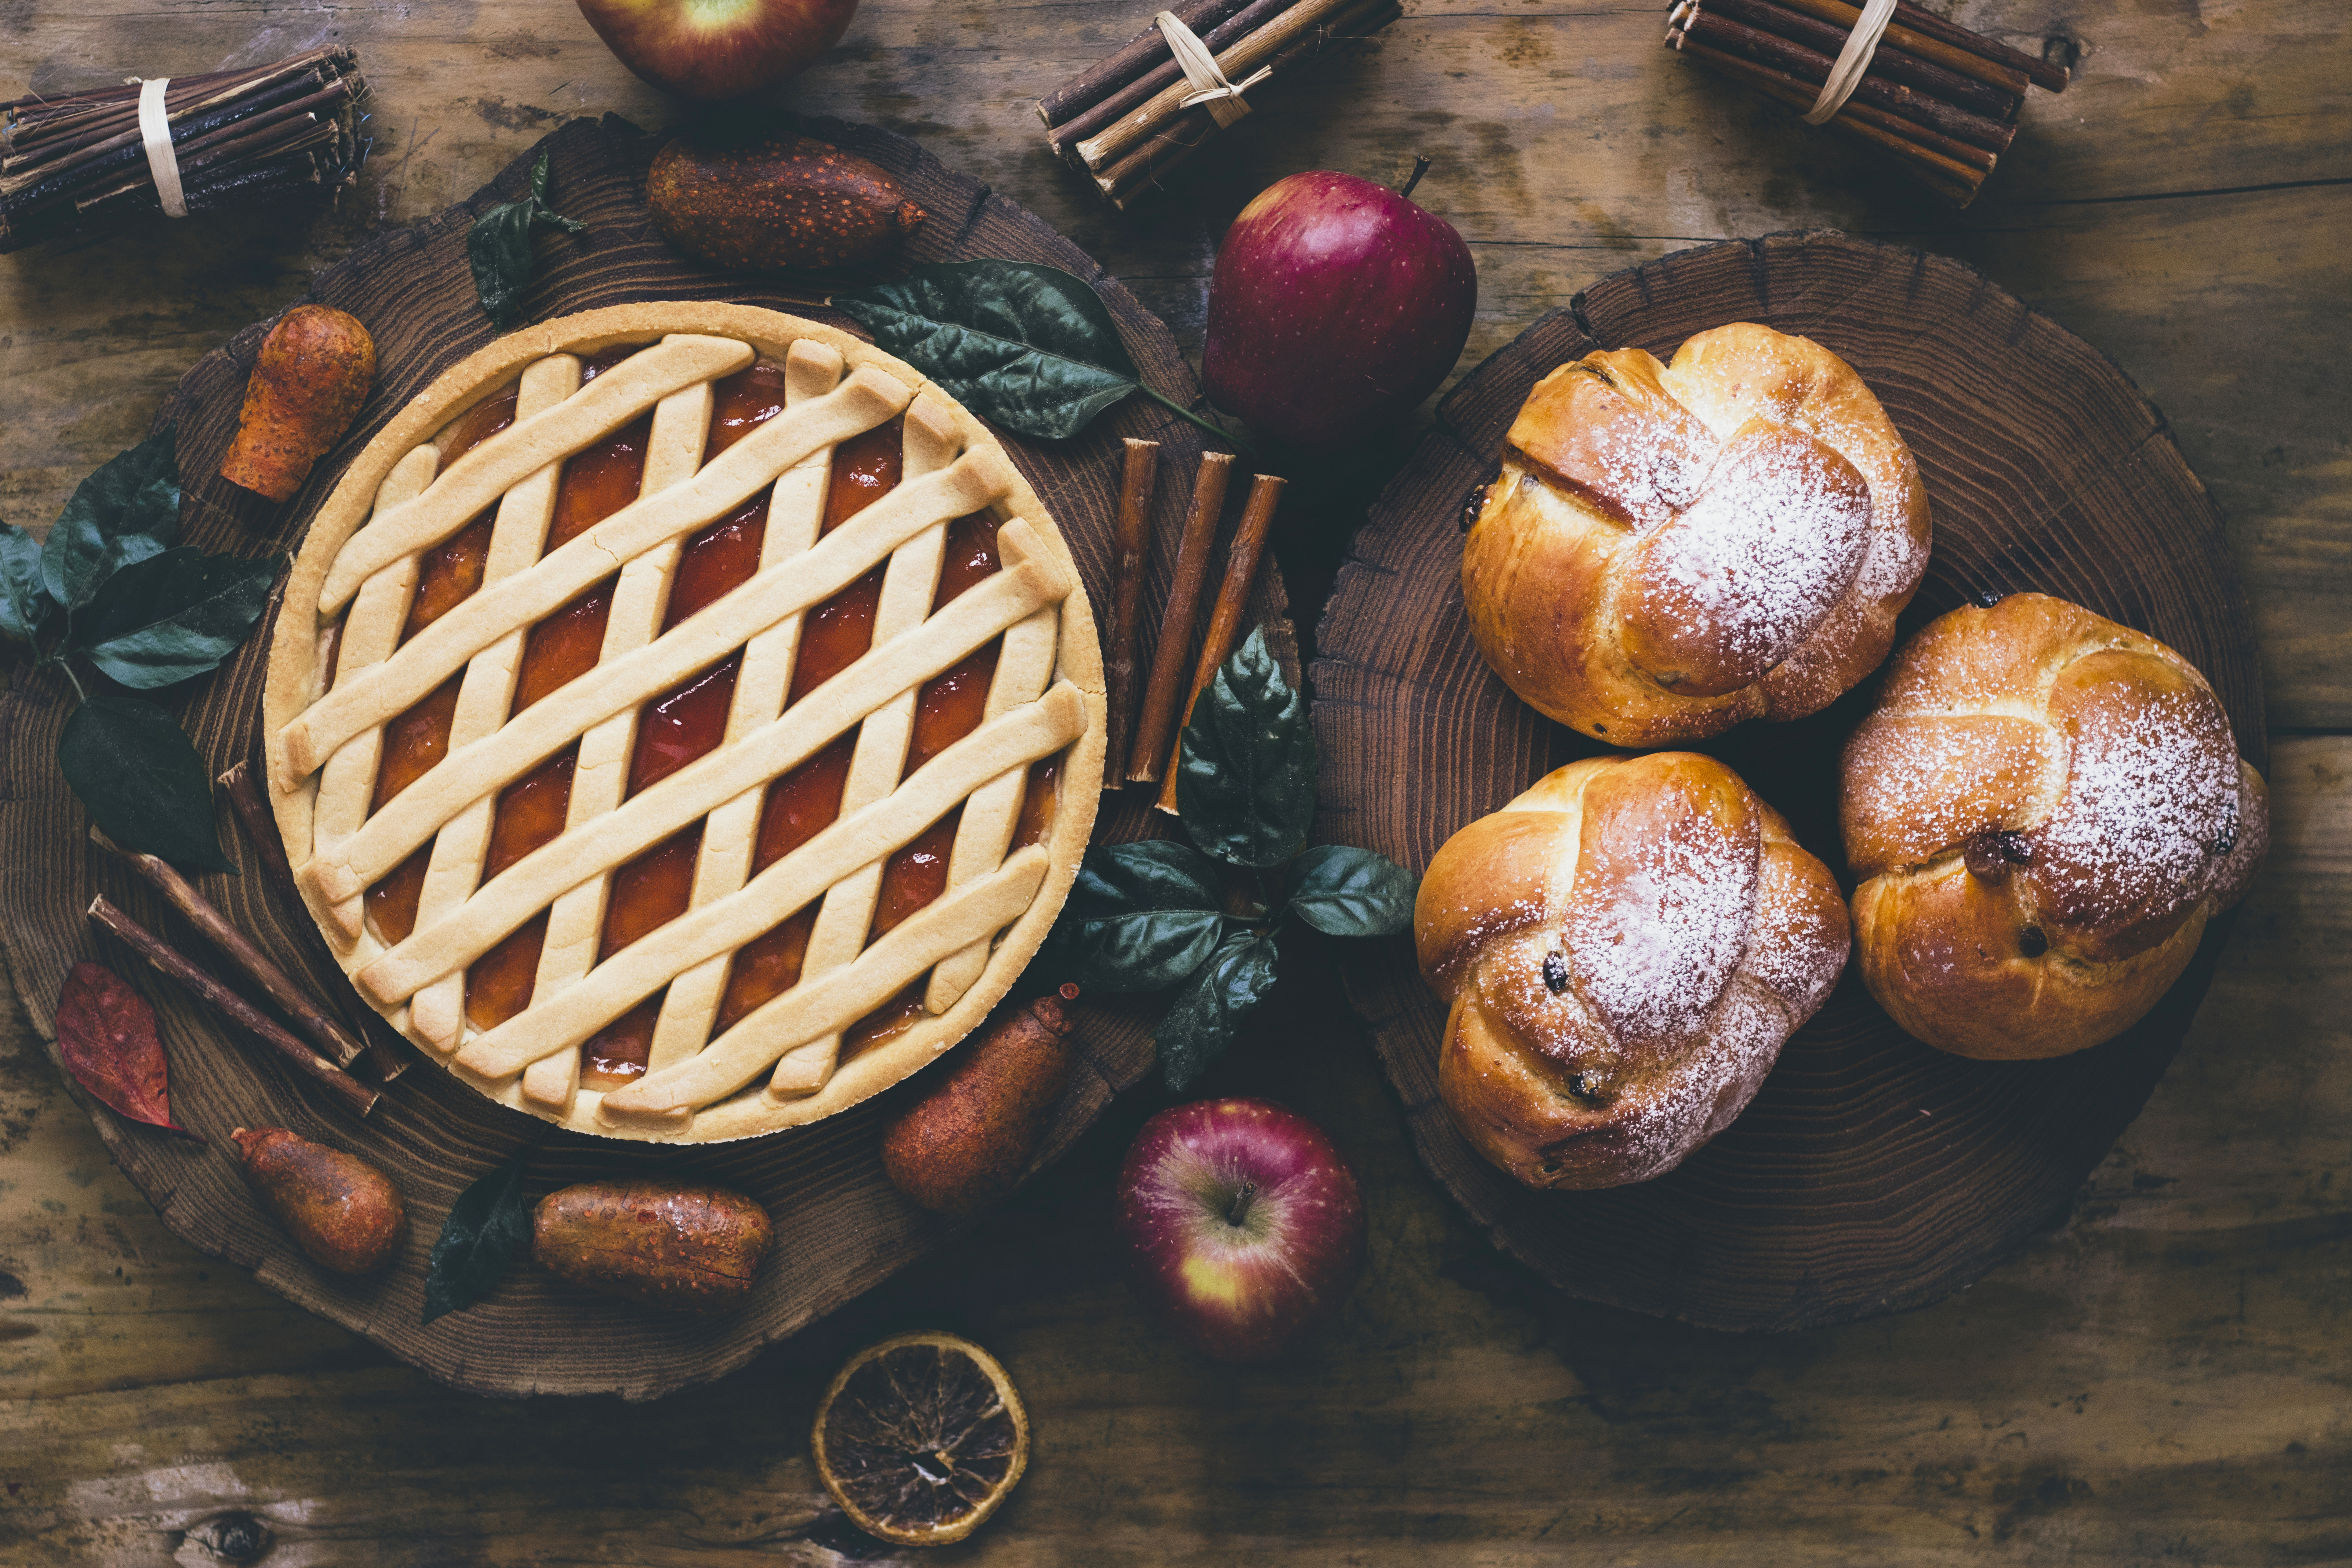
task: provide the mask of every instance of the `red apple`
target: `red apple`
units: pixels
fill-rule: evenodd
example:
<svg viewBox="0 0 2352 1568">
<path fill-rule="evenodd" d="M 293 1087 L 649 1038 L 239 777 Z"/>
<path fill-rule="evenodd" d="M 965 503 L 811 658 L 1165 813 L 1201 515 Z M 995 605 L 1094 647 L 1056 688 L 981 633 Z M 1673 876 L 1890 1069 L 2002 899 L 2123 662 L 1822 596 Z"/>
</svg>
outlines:
<svg viewBox="0 0 2352 1568">
<path fill-rule="evenodd" d="M 1181 1340 L 1212 1357 L 1238 1363 L 1276 1355 L 1336 1311 L 1363 1268 L 1368 1226 L 1357 1180 L 1325 1133 L 1311 1121 L 1264 1100 L 1240 1098 L 1194 1102 L 1160 1112 L 1144 1125 L 1126 1157 L 1119 1181 L 1117 1226 L 1137 1289 Z"/>
<path fill-rule="evenodd" d="M 1390 189 L 1345 174 L 1312 171 L 1290 176 L 1265 189 L 1243 210 L 1221 243 L 1210 289 L 1203 370 L 1209 400 L 1276 439 L 1316 453 L 1362 444 L 1404 416 L 1441 383 L 1455 363 L 1468 337 L 1476 295 L 1476 271 L 1467 247 L 1453 226 Z"/>
<path fill-rule="evenodd" d="M 726 100 L 756 92 L 803 71 L 840 39 L 856 8 L 856 0 L 579 0 L 581 9 L 593 29 L 625 65 L 646 82 L 678 96 L 701 100 Z"/>
</svg>

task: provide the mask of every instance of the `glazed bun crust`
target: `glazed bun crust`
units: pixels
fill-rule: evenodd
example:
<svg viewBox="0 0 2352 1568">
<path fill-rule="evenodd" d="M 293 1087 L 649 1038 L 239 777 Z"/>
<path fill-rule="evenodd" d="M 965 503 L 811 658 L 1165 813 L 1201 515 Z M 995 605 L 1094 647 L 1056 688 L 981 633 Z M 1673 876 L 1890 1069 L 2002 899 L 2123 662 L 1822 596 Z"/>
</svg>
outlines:
<svg viewBox="0 0 2352 1568">
<path fill-rule="evenodd" d="M 1732 1121 L 1753 1096 L 1790 1034 L 1825 1000 L 1848 953 L 1847 911 L 1830 871 L 1794 842 L 1784 821 L 1720 762 L 1691 752 L 1595 758 L 1559 769 L 1498 811 L 1466 826 L 1442 847 L 1423 879 L 1414 918 L 1422 972 L 1450 1007 L 1440 1052 L 1439 1089 L 1457 1126 L 1485 1157 L 1529 1186 L 1593 1189 L 1661 1175 Z"/>
<path fill-rule="evenodd" d="M 1667 366 L 1640 349 L 1597 353 L 1555 371 L 1533 390 L 1507 435 L 1501 468 L 1465 543 L 1462 578 L 1473 633 L 1486 660 L 1520 698 L 1549 716 L 1617 746 L 1656 746 L 1706 739 L 1748 718 L 1797 719 L 1822 708 L 1879 665 L 1927 563 L 1930 518 L 1915 462 L 1875 398 L 1848 364 L 1810 340 L 1738 323 L 1690 338 Z"/>
<path fill-rule="evenodd" d="M 2209 918 L 2242 898 L 2268 841 L 2267 795 L 2262 778 L 2238 757 L 2225 711 L 2200 674 L 2170 647 L 2059 598 L 2019 594 L 1989 608 L 1965 607 L 1932 622 L 1896 655 L 1877 709 L 1852 737 L 1842 760 L 1841 819 L 1850 868 L 1861 879 L 1852 906 L 1864 979 L 1875 997 L 1907 1032 L 1947 1051 L 1991 1060 L 2067 1055 L 2106 1040 L 2141 1018 L 2187 966 Z"/>
</svg>

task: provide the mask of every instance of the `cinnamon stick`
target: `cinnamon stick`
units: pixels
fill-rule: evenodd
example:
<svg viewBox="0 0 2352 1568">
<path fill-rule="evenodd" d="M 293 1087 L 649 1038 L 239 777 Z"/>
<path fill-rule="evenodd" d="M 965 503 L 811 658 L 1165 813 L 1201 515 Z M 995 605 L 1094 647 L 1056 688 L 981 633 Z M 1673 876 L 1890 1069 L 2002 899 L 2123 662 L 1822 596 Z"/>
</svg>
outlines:
<svg viewBox="0 0 2352 1568">
<path fill-rule="evenodd" d="M 1166 756 L 1191 638 L 1206 585 L 1208 563 L 1234 460 L 1229 453 L 1203 453 L 1188 520 L 1181 534 L 1171 593 L 1158 635 L 1139 729 L 1129 756 L 1127 777 L 1130 783 L 1158 784 Z"/>
<path fill-rule="evenodd" d="M 2053 92 L 2063 92 L 2070 83 L 2071 73 L 2067 68 L 2053 65 L 1949 21 L 1906 0 L 1895 0 L 1895 22 L 1912 31 L 2009 66 L 2025 73 L 2034 84 Z"/>
<path fill-rule="evenodd" d="M 1868 72 L 1925 91 L 1948 103 L 2001 121 L 2013 118 L 2027 84 L 2021 76 L 2006 72 L 2015 85 L 2007 88 L 1971 78 L 1896 47 L 1891 39 L 1883 38 L 1868 62 Z M 1698 0 L 1695 8 L 1718 13 L 1820 50 L 1833 61 L 1850 37 L 1852 30 L 1771 0 Z"/>
<path fill-rule="evenodd" d="M 228 797 L 234 815 L 277 891 L 299 900 L 299 889 L 272 813 L 262 797 L 247 762 L 239 761 L 220 775 L 216 782 Z"/>
<path fill-rule="evenodd" d="M 1156 477 L 1159 443 L 1130 437 L 1125 439 L 1125 460 L 1114 544 L 1113 597 L 1105 662 L 1108 717 L 1104 789 L 1122 788 L 1128 744 L 1133 729 L 1137 679 L 1136 663 L 1142 582 L 1149 542 L 1149 509 Z"/>
<path fill-rule="evenodd" d="M 1217 64 L 1228 78 L 1238 83 L 1301 35 L 1350 6 L 1356 0 L 1298 0 L 1297 4 L 1216 55 Z M 1179 79 L 1098 134 L 1076 144 L 1076 151 L 1088 168 L 1098 171 L 1130 150 L 1161 122 L 1181 111 L 1182 99 L 1192 92 L 1189 83 Z"/>
<path fill-rule="evenodd" d="M 1785 38 L 1704 10 L 1694 10 L 1681 23 L 1682 36 L 1719 51 L 1774 67 L 1817 88 L 1825 80 L 1833 62 L 1832 58 Z M 1923 124 L 1944 134 L 1999 153 L 2006 150 L 2015 133 L 2014 127 L 1991 121 L 1880 77 L 1864 75 L 1851 98 Z"/>
<path fill-rule="evenodd" d="M 1155 19 L 1124 46 L 1038 100 L 1037 110 L 1049 131 L 1068 121 L 1164 62 L 1172 64 L 1172 54 Z M 1250 4 L 1250 0 L 1183 0 L 1168 7 L 1206 42 L 1208 32 Z"/>
<path fill-rule="evenodd" d="M 1820 129 L 1902 159 L 1942 194 L 1964 205 L 1972 199 L 1984 174 L 1990 173 L 1998 158 L 1994 153 L 1949 138 L 1879 110 L 1850 101 Z M 1681 51 L 1726 75 L 1747 83 L 1796 110 L 1808 110 L 1818 96 L 1817 88 L 1764 66 L 1687 41 L 1678 46 Z M 1934 153 L 1978 172 L 1963 176 L 1912 155 L 1915 152 Z"/>
<path fill-rule="evenodd" d="M 93 826 L 91 840 L 119 858 L 165 898 L 196 930 L 271 998 L 318 1051 L 340 1068 L 348 1068 L 365 1051 L 363 1042 L 322 1010 L 294 981 L 173 867 L 155 856 L 125 849 Z"/>
<path fill-rule="evenodd" d="M 1048 130 L 1047 143 L 1064 159 L 1077 162 L 1073 150 L 1077 143 L 1094 136 L 1175 82 L 1184 79 L 1181 66 L 1166 51 L 1163 39 L 1160 62 L 1087 109 Z M 1252 0 L 1219 24 L 1201 34 L 1204 46 L 1215 56 L 1297 4 L 1299 0 Z M 1155 24 L 1153 37 L 1160 37 Z"/>
<path fill-rule="evenodd" d="M 1141 143 L 1095 175 L 1098 186 L 1122 211 L 1138 189 L 1168 172 L 1216 133 L 1220 126 L 1205 105 L 1184 109 L 1155 128 Z M 1308 30 L 1267 62 L 1270 85 L 1317 61 L 1334 46 L 1373 34 L 1402 16 L 1398 0 L 1354 0 L 1350 6 L 1322 26 Z"/>
<path fill-rule="evenodd" d="M 101 895 L 89 907 L 88 917 L 122 940 L 159 972 L 181 983 L 212 1008 L 270 1047 L 291 1068 L 327 1089 L 359 1116 L 371 1113 L 381 1096 L 320 1057 L 272 1019 L 118 909 Z"/>
<path fill-rule="evenodd" d="M 1897 23 L 1890 23 L 1882 36 L 1882 48 L 1889 46 L 2021 98 L 2033 79 L 2026 70 Z M 1778 0 L 1785 7 L 1837 26 L 1848 35 L 1859 20 L 1859 9 L 1840 0 Z"/>
<path fill-rule="evenodd" d="M 274 817 L 247 762 L 240 760 L 216 780 L 230 803 L 232 814 L 260 862 L 263 873 L 274 890 L 297 908 L 305 907 Z M 408 1069 L 408 1058 L 399 1048 L 387 1045 L 363 1016 L 355 1020 L 377 1079 L 388 1084 Z"/>
<path fill-rule="evenodd" d="M 1232 652 L 1286 480 L 1275 475 L 1257 475 L 1254 479 L 1245 510 L 1228 555 L 1227 568 L 1184 707 L 1187 715 Z M 1179 733 L 1168 755 L 1162 789 L 1156 804 L 1158 810 L 1177 815 L 1177 787 L 1181 740 Z"/>
</svg>

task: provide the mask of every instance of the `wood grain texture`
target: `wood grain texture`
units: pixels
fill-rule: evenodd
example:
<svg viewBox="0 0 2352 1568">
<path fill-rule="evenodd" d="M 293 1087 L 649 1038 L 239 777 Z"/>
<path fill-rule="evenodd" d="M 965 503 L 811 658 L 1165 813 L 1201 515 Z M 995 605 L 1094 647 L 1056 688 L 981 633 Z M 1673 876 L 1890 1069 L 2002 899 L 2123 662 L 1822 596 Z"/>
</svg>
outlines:
<svg viewBox="0 0 2352 1568">
<path fill-rule="evenodd" d="M 355 1281 L 317 1268 L 280 1232 L 215 1151 L 146 1138 L 101 1110 L 93 1112 L 112 1154 L 178 1233 L 205 1250 L 254 1268 L 270 1287 L 452 1384 L 481 1394 L 610 1393 L 647 1399 L 734 1369 L 768 1343 L 862 1293 L 937 1243 L 942 1228 L 888 1185 L 877 1153 L 881 1118 L 927 1078 L 803 1131 L 689 1152 L 640 1150 L 577 1134 L 551 1136 L 531 1163 L 532 1194 L 588 1178 L 678 1174 L 750 1192 L 774 1215 L 777 1239 L 760 1291 L 747 1309 L 704 1321 L 577 1296 L 520 1265 L 491 1299 L 427 1327 L 420 1322 L 426 1254 L 457 1193 L 538 1137 L 535 1127 L 436 1069 L 404 1074 L 363 1127 L 252 1051 L 169 985 L 149 985 L 173 1042 L 173 1102 L 188 1125 L 219 1143 L 232 1125 L 287 1125 L 362 1154 L 394 1175 L 414 1218 L 406 1252 L 383 1278 Z M 645 172 L 663 139 L 611 119 L 571 121 L 461 206 L 359 249 L 315 279 L 310 296 L 359 316 L 374 336 L 383 373 L 352 433 L 282 511 L 215 477 L 266 324 L 256 323 L 188 372 L 156 418 L 178 423 L 184 542 L 241 551 L 289 548 L 353 454 L 442 370 L 493 337 L 463 259 L 464 233 L 479 207 L 518 195 L 540 151 L 551 156 L 556 205 L 590 226 L 584 236 L 544 245 L 525 310 L 532 321 L 646 298 L 723 298 L 846 321 L 794 304 L 773 285 L 709 272 L 669 250 L 652 231 L 643 195 Z M 153 930 L 176 929 L 162 900 L 76 838 L 80 812 L 51 761 L 70 695 L 54 678 L 25 682 L 0 702 L 0 931 L 34 1026 L 49 1034 L 58 984 L 73 961 L 93 956 L 128 973 L 136 965 L 81 928 L 78 910 L 104 888 Z M 902 138 L 870 127 L 818 121 L 810 132 L 881 163 L 933 216 L 904 253 L 908 262 L 999 257 L 1044 262 L 1087 275 L 1100 287 L 1147 378 L 1181 403 L 1198 396 L 1186 362 L 1157 322 L 1067 241 Z M 1137 398 L 1072 441 L 1046 444 L 1006 437 L 1007 448 L 1061 526 L 1097 604 L 1107 602 L 1123 437 L 1156 438 L 1189 469 L 1202 445 L 1196 428 Z M 1037 1159 L 1047 1164 L 1154 1061 L 1143 1009 L 1082 1003 L 1076 1011 L 1081 1061 Z M 256 747 L 266 638 L 259 635 L 185 703 L 183 721 L 215 772 Z M 224 911 L 282 960 L 302 963 L 321 994 L 349 996 L 302 912 L 257 875 L 212 880 Z M 1181 514 L 1171 495 L 1153 508 L 1155 553 L 1145 607 L 1165 598 Z M 1140 802 L 1106 804 L 1105 837 L 1147 832 Z M 1279 584 L 1264 585 L 1252 608 L 1279 624 Z"/>
<path fill-rule="evenodd" d="M 2193 1031 L 2145 1111 L 2064 1208 L 1973 1289 L 1926 1310 L 1781 1336 L 1730 1336 L 1571 1300 L 1500 1255 L 1428 1178 L 1359 1034 L 1331 1023 L 1333 979 L 1303 946 L 1248 1038 L 1199 1089 L 1275 1096 L 1329 1128 L 1365 1184 L 1371 1222 L 1367 1277 L 1330 1328 L 1282 1363 L 1234 1370 L 1171 1351 L 1126 1287 L 1108 1240 L 1118 1162 L 1156 1096 L 1122 1096 L 1053 1173 L 894 1279 L 730 1377 L 656 1403 L 479 1400 L 454 1394 L 186 1247 L 114 1170 L 7 999 L 0 997 L 0 1133 L 14 1185 L 0 1236 L 0 1560 L 131 1568 L 214 1564 L 189 1539 L 226 1514 L 268 1519 L 284 1562 L 418 1568 L 535 1563 L 1076 1566 L 1589 1568 L 1592 1564 L 1933 1568 L 2331 1564 L 2352 1553 L 2352 1422 L 2341 1374 L 2352 1244 L 2344 1212 L 2352 973 L 2334 959 L 2352 938 L 2352 739 L 2285 739 L 2273 749 L 2275 845 Z M 963 1331 L 999 1354 L 1025 1397 L 1036 1438 L 1030 1473 L 992 1524 L 956 1554 L 890 1553 L 844 1531 L 807 1463 L 807 1424 L 834 1366 L 859 1344 L 917 1327 Z"/>
<path fill-rule="evenodd" d="M 1607 750 L 1527 708 L 1486 666 L 1471 639 L 1458 574 L 1465 497 L 1491 476 L 1505 428 L 1540 377 L 1595 349 L 1637 346 L 1665 358 L 1696 331 L 1743 320 L 1815 338 L 1861 373 L 1916 457 L 1933 511 L 1934 553 L 1902 635 L 1979 595 L 2032 590 L 2068 598 L 2173 645 L 2209 676 L 2256 768 L 2265 763 L 2263 698 L 2251 620 L 2223 546 L 2220 517 L 2148 404 L 2107 360 L 1964 266 L 1900 247 L 1819 233 L 1694 249 L 1602 279 L 1481 365 L 1440 403 L 1437 426 L 1371 510 L 1318 630 L 1319 837 L 1370 847 L 1418 871 L 1453 833 L 1565 763 Z M 1849 972 L 1824 1009 L 1793 1037 L 1755 1101 L 1732 1127 L 1662 1179 L 1599 1193 L 1532 1192 L 1494 1169 L 1462 1138 L 1436 1090 L 1444 1005 L 1393 955 L 1351 968 L 1349 985 L 1433 1173 L 1503 1248 L 1572 1295 L 1726 1330 L 1800 1330 L 1921 1305 L 1968 1285 L 2063 1205 L 2145 1101 L 2194 1016 L 2231 922 L 2215 921 L 2189 971 L 2146 1018 L 2100 1047 L 2034 1065 L 1968 1062 L 1906 1037 Z M 1871 679 L 1821 713 L 1791 724 L 1748 723 L 1698 749 L 1722 757 L 1786 816 L 1808 849 L 1838 867 L 1836 759 L 1875 693 Z"/>
<path fill-rule="evenodd" d="M 2017 148 L 1969 210 L 1950 215 L 1876 162 L 1660 47 L 1664 6 L 1417 0 L 1400 22 L 1254 111 L 1134 215 L 1114 215 L 1045 150 L 1034 99 L 1135 35 L 1146 8 L 864 0 L 841 46 L 776 97 L 800 110 L 890 125 L 1043 217 L 1125 281 L 1196 358 L 1215 242 L 1239 207 L 1275 178 L 1312 167 L 1400 179 L 1420 150 L 1438 160 L 1415 198 L 1456 224 L 1473 248 L 1482 286 L 1466 370 L 1603 273 L 1689 246 L 1791 228 L 1831 227 L 1911 243 L 1968 261 L 2116 357 L 2168 416 L 2185 454 L 2231 521 L 2231 552 L 2255 606 L 2276 722 L 2300 728 L 2351 725 L 2352 499 L 2336 411 L 2352 400 L 2338 306 L 2352 279 L 2341 236 L 2352 222 L 2352 35 L 2329 0 L 2245 0 L 2222 14 L 2189 0 L 2081 9 L 2049 0 L 1960 0 L 1953 19 L 2035 54 L 2053 37 L 2083 51 L 2068 92 L 2028 94 Z M 244 0 L 158 11 L 126 0 L 17 0 L 0 44 L 10 91 L 103 86 L 135 69 L 201 70 L 338 41 L 360 47 L 372 84 L 375 152 L 356 190 L 316 220 L 193 219 L 106 244 L 0 259 L 0 403 L 13 416 L 0 518 L 45 523 L 89 468 L 137 437 L 153 406 L 194 357 L 299 294 L 312 272 L 364 241 L 457 203 L 563 118 L 613 110 L 654 126 L 683 115 L 611 58 L 568 0 L 425 0 L 394 8 L 295 10 Z"/>
<path fill-rule="evenodd" d="M 1271 180 L 1310 167 L 1400 178 L 1419 149 L 1438 161 L 1414 198 L 1462 229 L 1482 279 L 1466 371 L 1605 274 L 1692 246 L 1787 228 L 1838 227 L 1958 257 L 2113 356 L 2155 401 L 2230 522 L 2229 546 L 2254 605 L 2273 730 L 2274 847 L 2189 1037 L 2146 1109 L 2062 1214 L 1968 1292 L 1922 1311 L 1789 1335 L 1729 1337 L 1568 1299 L 1496 1250 L 1429 1177 L 1333 977 L 1299 944 L 1261 1022 L 1198 1090 L 1275 1095 L 1328 1127 L 1364 1180 L 1373 1221 L 1367 1279 L 1337 1322 L 1289 1363 L 1237 1373 L 1169 1352 L 1119 1279 L 1108 1199 L 1128 1139 L 1160 1100 L 1148 1086 L 1119 1098 L 1051 1175 L 881 1287 L 722 1380 L 661 1401 L 484 1401 L 453 1392 L 179 1240 L 117 1170 L 14 999 L 0 995 L 0 1560 L 136 1568 L 217 1563 L 197 1542 L 225 1512 L 267 1515 L 282 1544 L 268 1563 L 841 1563 L 872 1552 L 828 1521 L 804 1458 L 808 1415 L 840 1355 L 897 1329 L 954 1327 L 1003 1356 L 1037 1421 L 1036 1462 L 1003 1513 L 952 1561 L 995 1565 L 1560 1564 L 2248 1565 L 2352 1562 L 2352 1404 L 2342 1377 L 2352 1316 L 2352 740 L 2294 731 L 2352 723 L 2352 479 L 2341 427 L 2352 384 L 2342 300 L 2352 296 L 2352 35 L 2334 1 L 1956 1 L 1950 16 L 2032 52 L 2056 33 L 2084 50 L 2066 95 L 2029 95 L 2017 150 L 1967 213 L 1946 215 L 1873 162 L 1660 48 L 1663 6 L 1420 0 L 1379 39 L 1271 100 L 1131 216 L 1112 215 L 1045 151 L 1033 98 L 1131 37 L 1150 7 L 863 0 L 841 46 L 778 96 L 800 110 L 887 125 L 1046 220 L 1116 275 L 1197 360 L 1213 252 L 1232 216 Z M 651 127 L 682 116 L 609 56 L 570 0 L 293 8 L 268 1 L 20 0 L 0 8 L 0 91 L 67 89 L 352 43 L 374 84 L 375 155 L 339 207 L 315 219 L 158 224 L 110 244 L 0 258 L 0 518 L 39 528 L 91 468 L 136 439 L 187 367 L 358 246 L 460 202 L 566 117 L 615 111 Z M 1357 475 L 1294 475 L 1275 549 L 1310 616 L 1347 535 L 1409 439 Z"/>
</svg>

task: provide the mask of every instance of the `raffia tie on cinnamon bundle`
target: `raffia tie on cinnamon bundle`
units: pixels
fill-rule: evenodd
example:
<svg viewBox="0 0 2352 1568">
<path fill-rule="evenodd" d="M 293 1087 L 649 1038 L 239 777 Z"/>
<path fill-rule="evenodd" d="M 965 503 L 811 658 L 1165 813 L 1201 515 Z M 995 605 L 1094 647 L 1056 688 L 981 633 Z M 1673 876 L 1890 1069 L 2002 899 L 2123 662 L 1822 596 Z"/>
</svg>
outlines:
<svg viewBox="0 0 2352 1568">
<path fill-rule="evenodd" d="M 1218 132 L 1248 112 L 1251 103 L 1354 39 L 1370 37 L 1402 16 L 1401 0 L 1181 0 L 1120 49 L 1039 100 L 1049 147 L 1091 178 L 1106 198 L 1123 211 Z"/>
<path fill-rule="evenodd" d="M 1864 8 L 1837 0 L 1677 0 L 1669 14 L 1666 45 L 1804 113 L 1809 121 L 1895 159 L 1906 173 L 1960 207 L 1970 203 L 2016 135 L 2017 118 L 2029 85 L 2062 92 L 2069 82 L 2069 69 L 2023 54 L 1904 1 Z"/>
<path fill-rule="evenodd" d="M 328 197 L 354 180 L 370 145 L 357 105 L 367 90 L 353 49 L 322 48 L 266 66 L 123 85 L 56 98 L 29 96 L 0 103 L 0 252 L 13 251 L 54 236 L 100 231 L 136 215 L 163 211 L 172 216 L 305 196 Z"/>
</svg>

